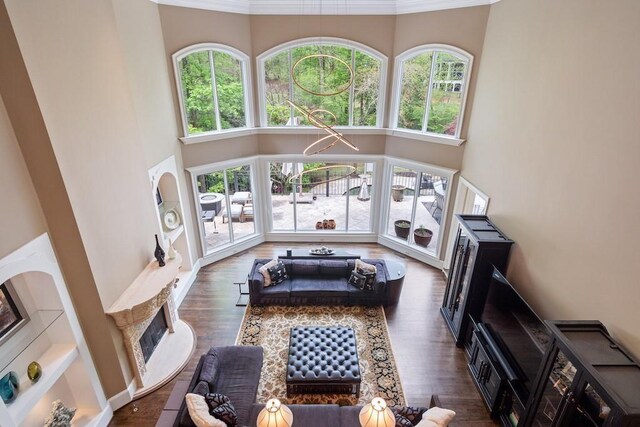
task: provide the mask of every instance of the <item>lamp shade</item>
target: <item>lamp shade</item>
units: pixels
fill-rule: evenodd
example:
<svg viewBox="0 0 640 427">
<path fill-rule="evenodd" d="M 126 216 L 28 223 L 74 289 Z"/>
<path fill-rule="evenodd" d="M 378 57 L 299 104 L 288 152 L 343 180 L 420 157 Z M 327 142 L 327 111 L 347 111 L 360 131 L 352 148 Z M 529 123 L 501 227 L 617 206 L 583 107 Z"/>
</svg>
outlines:
<svg viewBox="0 0 640 427">
<path fill-rule="evenodd" d="M 257 419 L 257 427 L 291 427 L 293 424 L 293 416 L 291 410 L 277 399 L 270 399 L 266 404 L 264 409 L 261 410 Z"/>
<path fill-rule="evenodd" d="M 359 416 L 359 420 L 361 427 L 395 427 L 395 417 L 391 410 L 387 406 L 386 402 L 381 398 L 377 397 L 372 400 L 370 404 L 365 405 L 360 412 Z"/>
</svg>

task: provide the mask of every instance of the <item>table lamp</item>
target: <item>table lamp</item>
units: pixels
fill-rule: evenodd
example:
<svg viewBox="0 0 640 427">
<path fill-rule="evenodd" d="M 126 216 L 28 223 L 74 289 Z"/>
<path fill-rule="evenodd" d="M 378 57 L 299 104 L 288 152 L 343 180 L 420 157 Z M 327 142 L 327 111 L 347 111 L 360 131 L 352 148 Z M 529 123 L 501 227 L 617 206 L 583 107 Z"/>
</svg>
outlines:
<svg viewBox="0 0 640 427">
<path fill-rule="evenodd" d="M 279 400 L 274 398 L 269 400 L 266 404 L 264 409 L 261 410 L 257 418 L 257 427 L 291 427 L 293 424 L 293 416 L 291 410 L 286 405 L 282 404 Z"/>
<path fill-rule="evenodd" d="M 363 407 L 359 415 L 359 420 L 361 427 L 395 427 L 395 417 L 391 410 L 388 408 L 384 399 L 376 397 L 368 404 Z"/>
</svg>

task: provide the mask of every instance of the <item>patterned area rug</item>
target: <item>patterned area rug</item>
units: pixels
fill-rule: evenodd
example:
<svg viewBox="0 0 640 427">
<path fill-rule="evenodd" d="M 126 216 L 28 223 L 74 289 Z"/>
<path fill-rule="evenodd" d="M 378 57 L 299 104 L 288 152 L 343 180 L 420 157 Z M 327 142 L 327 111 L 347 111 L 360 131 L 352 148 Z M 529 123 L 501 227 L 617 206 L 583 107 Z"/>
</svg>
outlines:
<svg viewBox="0 0 640 427">
<path fill-rule="evenodd" d="M 288 404 L 309 403 L 335 403 L 343 405 L 367 404 L 374 397 L 378 396 L 384 398 L 389 406 L 406 405 L 405 399 L 392 350 L 385 317 L 382 307 L 307 306 L 299 307 L 288 307 L 276 306 L 256 307 L 248 306 L 236 341 L 237 345 L 255 345 L 262 346 L 264 350 L 264 362 L 257 397 L 258 403 L 265 403 L 269 399 L 275 397 Z M 362 379 L 360 396 L 341 394 L 304 394 L 287 397 L 285 380 L 288 357 L 289 333 L 290 329 L 296 326 L 340 326 L 353 328 L 356 334 L 360 370 Z"/>
</svg>

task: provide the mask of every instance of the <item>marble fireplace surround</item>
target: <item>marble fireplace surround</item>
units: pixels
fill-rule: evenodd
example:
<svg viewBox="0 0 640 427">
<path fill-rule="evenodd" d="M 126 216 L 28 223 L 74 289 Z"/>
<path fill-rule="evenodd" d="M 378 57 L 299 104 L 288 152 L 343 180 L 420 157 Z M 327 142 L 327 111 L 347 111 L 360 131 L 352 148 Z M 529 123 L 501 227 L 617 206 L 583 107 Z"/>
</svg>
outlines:
<svg viewBox="0 0 640 427">
<path fill-rule="evenodd" d="M 149 263 L 142 272 L 107 311 L 121 331 L 128 358 L 135 380 L 137 389 L 132 398 L 137 398 L 158 388 L 173 378 L 187 363 L 195 347 L 195 334 L 187 323 L 179 319 L 175 305 L 173 292 L 182 260 L 179 253 L 175 259 L 167 260 L 165 267 L 159 267 L 156 261 Z M 163 310 L 168 329 L 146 364 L 139 340 L 159 310 Z"/>
</svg>

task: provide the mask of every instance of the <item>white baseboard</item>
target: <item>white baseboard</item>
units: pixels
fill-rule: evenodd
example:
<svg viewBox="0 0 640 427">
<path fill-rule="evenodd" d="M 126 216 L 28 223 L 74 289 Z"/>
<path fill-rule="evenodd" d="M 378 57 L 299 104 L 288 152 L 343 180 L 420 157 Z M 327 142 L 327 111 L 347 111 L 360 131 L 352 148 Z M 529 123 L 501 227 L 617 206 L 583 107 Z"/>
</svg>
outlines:
<svg viewBox="0 0 640 427">
<path fill-rule="evenodd" d="M 183 283 L 180 288 L 179 292 L 175 296 L 176 307 L 179 307 L 193 284 L 201 267 L 202 261 L 201 258 L 196 261 L 192 267 L 192 269 L 188 271 L 188 275 L 183 275 L 179 274 L 180 279 Z"/>
<path fill-rule="evenodd" d="M 126 390 L 124 390 L 108 399 L 109 405 L 113 412 L 114 412 L 127 404 L 132 401 L 133 396 L 137 388 L 136 382 L 134 378 L 129 384 Z"/>
<path fill-rule="evenodd" d="M 92 427 L 107 427 L 113 416 L 114 411 L 110 405 L 107 405 L 96 418 L 93 419 L 90 425 Z"/>
<path fill-rule="evenodd" d="M 378 243 L 381 245 L 408 256 L 438 269 L 442 269 L 443 262 L 435 257 L 414 249 L 385 236 L 379 236 L 377 244 Z"/>
<path fill-rule="evenodd" d="M 203 267 L 210 264 L 229 257 L 241 252 L 243 252 L 266 241 L 265 240 L 264 235 L 261 234 L 243 241 L 239 243 L 214 253 L 206 256 L 198 260 L 200 265 Z"/>
</svg>

